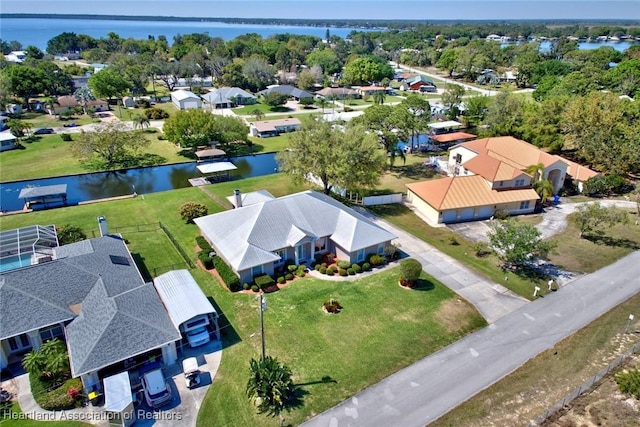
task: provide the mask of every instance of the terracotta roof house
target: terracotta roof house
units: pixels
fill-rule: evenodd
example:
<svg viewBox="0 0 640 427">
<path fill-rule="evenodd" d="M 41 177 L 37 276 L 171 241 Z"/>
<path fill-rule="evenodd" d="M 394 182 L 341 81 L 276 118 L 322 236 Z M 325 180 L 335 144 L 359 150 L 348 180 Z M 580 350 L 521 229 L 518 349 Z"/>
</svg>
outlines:
<svg viewBox="0 0 640 427">
<path fill-rule="evenodd" d="M 211 109 L 232 108 L 241 105 L 251 105 L 257 103 L 257 98 L 252 94 L 238 87 L 222 87 L 213 90 L 202 96 L 202 98 Z"/>
<path fill-rule="evenodd" d="M 304 98 L 313 98 L 313 94 L 304 90 L 288 85 L 276 85 L 268 88 L 257 93 L 257 95 L 262 96 L 266 94 L 274 92 L 286 95 L 293 98 L 297 101 Z"/>
<path fill-rule="evenodd" d="M 301 126 L 300 120 L 296 118 L 288 118 L 284 119 L 250 122 L 250 136 L 259 137 L 263 138 L 268 137 L 277 136 L 283 133 L 293 132 L 299 130 Z"/>
<path fill-rule="evenodd" d="M 194 219 L 203 236 L 211 243 L 219 256 L 223 258 L 240 277 L 241 282 L 250 283 L 255 276 L 266 274 L 273 275 L 275 269 L 289 259 L 298 264 L 312 262 L 316 254 L 335 253 L 338 259 L 359 262 L 372 253 L 382 254 L 385 248 L 396 236 L 381 228 L 354 210 L 319 192 L 306 191 L 274 199 L 262 196 L 262 201 L 246 206 L 241 205 L 232 210 Z"/>
<path fill-rule="evenodd" d="M 68 349 L 72 376 L 81 378 L 85 389 L 101 388 L 100 381 L 108 372 L 126 370 L 127 364 L 135 360 L 148 360 L 151 355 L 169 365 L 175 363 L 177 358 L 176 344 L 182 337 L 152 283 L 144 281 L 124 241 L 119 236 L 105 236 L 62 246 L 51 248 L 52 254 L 34 265 L 29 265 L 0 273 L 0 368 L 4 369 L 12 363 L 18 361 L 21 354 L 32 349 L 38 349 L 44 341 L 58 337 L 65 341 Z"/>
<path fill-rule="evenodd" d="M 563 187 L 565 179 L 572 171 L 570 162 L 556 155 L 551 155 L 524 141 L 509 136 L 480 139 L 466 142 L 456 145 L 449 150 L 448 170 L 450 177 L 443 179 L 407 185 L 408 189 L 407 200 L 411 203 L 432 223 L 447 223 L 491 218 L 499 209 L 512 215 L 529 213 L 534 210 L 538 196 L 532 187 L 534 177 L 524 172 L 529 166 L 539 164 L 545 166 L 542 178 L 550 180 L 556 193 Z M 581 179 L 595 173 L 577 164 L 574 171 Z"/>
</svg>

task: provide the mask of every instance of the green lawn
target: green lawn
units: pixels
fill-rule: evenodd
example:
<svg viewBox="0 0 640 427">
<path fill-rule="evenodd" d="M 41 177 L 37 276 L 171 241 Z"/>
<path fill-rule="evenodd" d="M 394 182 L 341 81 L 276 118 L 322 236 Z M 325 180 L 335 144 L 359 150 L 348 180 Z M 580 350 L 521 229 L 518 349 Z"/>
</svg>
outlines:
<svg viewBox="0 0 640 427">
<path fill-rule="evenodd" d="M 60 120 L 57 116 L 53 116 L 46 113 L 32 112 L 24 112 L 18 119 L 30 124 L 33 130 L 42 127 L 60 127 L 68 123 L 74 123 L 77 125 L 83 125 L 93 123 L 95 119 L 94 119 L 88 115 L 81 114 L 72 116 L 65 120 Z"/>
<path fill-rule="evenodd" d="M 438 176 L 433 170 L 423 166 L 424 161 L 428 160 L 428 156 L 421 154 L 406 154 L 406 163 L 399 157 L 395 159 L 394 167 L 386 172 L 381 176 L 380 181 L 375 190 L 368 191 L 366 195 L 387 194 L 402 192 L 400 193 L 406 193 L 406 184 L 423 181 L 436 178 Z"/>
<path fill-rule="evenodd" d="M 122 107 L 112 106 L 111 111 L 118 118 L 123 121 L 130 121 L 136 115 L 143 115 L 145 108 L 126 108 Z M 171 115 L 175 114 L 178 110 L 172 102 L 159 102 L 153 104 L 151 108 L 156 108 L 161 109 L 165 111 Z"/>
<path fill-rule="evenodd" d="M 554 253 L 549 256 L 551 262 L 571 271 L 590 273 L 612 263 L 635 250 L 640 249 L 640 225 L 635 224 L 639 219 L 634 210 L 628 212 L 630 224 L 617 226 L 607 229 L 603 229 L 601 234 L 592 233 L 583 238 L 579 238 L 579 231 L 573 221 L 575 214 L 568 215 L 568 227 L 553 238 L 559 244 Z"/>
<path fill-rule="evenodd" d="M 457 298 L 453 292 L 436 281 L 424 275 L 421 289 L 412 291 L 402 289 L 397 285 L 399 270 L 393 269 L 355 282 L 333 282 L 310 278 L 298 280 L 276 293 L 267 295 L 268 307 L 265 313 L 265 337 L 267 354 L 275 356 L 291 368 L 295 382 L 303 389 L 302 405 L 286 415 L 286 425 L 295 425 L 355 394 L 355 393 L 486 324 L 473 308 Z M 277 419 L 257 414 L 245 395 L 249 359 L 260 357 L 260 339 L 257 307 L 254 295 L 228 294 L 205 273 L 195 272 L 207 295 L 212 295 L 232 326 L 223 327 L 225 344 L 221 365 L 199 413 L 198 425 L 270 426 L 277 424 Z M 339 315 L 325 315 L 321 309 L 322 303 L 329 298 L 337 299 L 344 308 Z"/>
<path fill-rule="evenodd" d="M 399 205 L 383 205 L 369 208 L 371 211 L 402 229 L 407 231 L 461 262 L 476 272 L 526 298 L 531 300 L 535 285 L 539 285 L 542 289 L 541 293 L 545 295 L 547 287 L 543 286 L 546 282 L 542 279 L 535 280 L 502 270 L 498 258 L 494 255 L 479 257 L 475 255 L 474 243 L 467 240 L 445 227 L 432 227 L 427 224 L 406 207 Z M 452 237 L 457 244 L 452 244 Z"/>
<path fill-rule="evenodd" d="M 253 144 L 255 152 L 279 152 L 285 150 L 289 145 L 289 140 L 290 134 L 283 134 L 273 137 L 266 138 L 254 137 L 249 137 L 249 139 Z"/>
<path fill-rule="evenodd" d="M 61 136 L 56 134 L 55 135 L 37 136 L 30 140 L 21 140 L 22 149 L 11 150 L 0 153 L 0 181 L 2 182 L 83 173 L 92 172 L 77 159 L 73 157 L 69 149 L 69 142 L 62 141 Z M 145 152 L 151 154 L 159 156 L 165 159 L 163 163 L 176 163 L 192 160 L 179 154 L 180 150 L 175 145 L 168 141 L 159 141 L 154 133 L 144 133 L 145 137 L 151 141 Z M 77 138 L 77 134 L 70 134 L 73 138 Z"/>
</svg>

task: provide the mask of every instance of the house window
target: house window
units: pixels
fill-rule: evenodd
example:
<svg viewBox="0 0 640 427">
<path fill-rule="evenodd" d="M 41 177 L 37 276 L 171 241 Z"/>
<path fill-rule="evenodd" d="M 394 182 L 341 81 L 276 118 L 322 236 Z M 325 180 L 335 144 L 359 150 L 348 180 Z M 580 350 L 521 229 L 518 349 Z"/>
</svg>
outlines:
<svg viewBox="0 0 640 427">
<path fill-rule="evenodd" d="M 529 207 L 530 201 L 524 201 L 520 203 L 520 210 L 528 209 Z"/>
<path fill-rule="evenodd" d="M 326 251 L 327 248 L 326 247 L 327 238 L 325 237 L 321 238 L 320 238 L 315 241 L 315 251 L 318 252 L 322 252 Z"/>
<path fill-rule="evenodd" d="M 261 275 L 263 272 L 263 267 L 264 266 L 260 265 L 252 268 L 252 276 L 254 276 Z"/>
<path fill-rule="evenodd" d="M 525 180 L 523 179 L 517 179 L 515 182 L 515 186 L 517 187 L 524 186 L 524 184 Z"/>
<path fill-rule="evenodd" d="M 455 155 L 455 160 L 456 164 L 460 164 L 462 161 L 462 155 L 458 153 L 458 154 Z"/>
<path fill-rule="evenodd" d="M 362 249 L 357 251 L 356 260 L 357 262 L 361 262 L 364 261 L 365 257 L 365 253 L 364 249 Z"/>
<path fill-rule="evenodd" d="M 60 338 L 64 335 L 62 326 L 60 325 L 56 325 L 54 326 L 40 330 L 40 335 L 42 342 L 45 342 L 51 340 L 55 338 Z"/>
<path fill-rule="evenodd" d="M 22 334 L 16 337 L 9 337 L 8 341 L 11 351 L 14 352 L 31 347 L 31 344 L 26 334 Z"/>
<path fill-rule="evenodd" d="M 504 183 L 503 181 L 499 181 L 499 187 L 503 187 Z"/>
<path fill-rule="evenodd" d="M 381 244 L 378 244 L 377 252 L 379 255 L 383 255 L 384 254 L 385 244 L 383 243 L 379 243 Z"/>
<path fill-rule="evenodd" d="M 305 254 L 304 245 L 300 245 L 296 247 L 298 262 L 298 263 L 303 260 L 305 259 Z"/>
<path fill-rule="evenodd" d="M 279 260 L 275 261 L 275 265 L 279 265 L 283 263 L 286 253 L 284 249 L 280 250 L 278 250 L 273 253 L 279 257 Z"/>
</svg>

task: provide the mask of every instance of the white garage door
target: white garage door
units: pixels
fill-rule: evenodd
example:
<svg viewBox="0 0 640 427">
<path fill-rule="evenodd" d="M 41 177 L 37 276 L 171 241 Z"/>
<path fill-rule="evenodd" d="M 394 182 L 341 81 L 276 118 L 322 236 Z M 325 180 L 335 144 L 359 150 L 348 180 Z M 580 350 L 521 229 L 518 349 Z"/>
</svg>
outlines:
<svg viewBox="0 0 640 427">
<path fill-rule="evenodd" d="M 479 209 L 478 219 L 486 219 L 491 217 L 494 213 L 493 206 L 484 206 Z"/>
<path fill-rule="evenodd" d="M 461 211 L 459 220 L 462 221 L 474 220 L 474 208 L 466 208 Z"/>
<path fill-rule="evenodd" d="M 448 223 L 455 222 L 457 218 L 456 215 L 457 215 L 456 210 L 449 210 L 443 212 L 442 221 L 444 223 Z"/>
</svg>

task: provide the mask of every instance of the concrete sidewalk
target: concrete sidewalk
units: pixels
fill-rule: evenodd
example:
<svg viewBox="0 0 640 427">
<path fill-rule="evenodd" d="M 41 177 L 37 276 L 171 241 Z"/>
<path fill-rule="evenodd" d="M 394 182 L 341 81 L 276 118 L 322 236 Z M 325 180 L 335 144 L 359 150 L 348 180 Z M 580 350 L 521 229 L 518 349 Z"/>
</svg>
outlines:
<svg viewBox="0 0 640 427">
<path fill-rule="evenodd" d="M 468 268 L 453 258 L 439 251 L 432 246 L 408 233 L 381 219 L 363 209 L 359 209 L 359 212 L 381 227 L 397 236 L 395 242 L 400 249 L 419 261 L 423 265 L 423 270 L 463 297 L 476 307 L 488 323 L 494 323 L 499 319 L 527 304 L 529 301 L 498 284 L 491 282 Z"/>
</svg>

